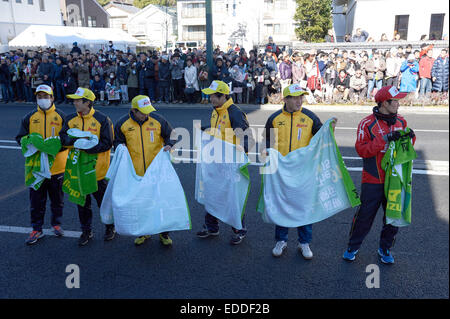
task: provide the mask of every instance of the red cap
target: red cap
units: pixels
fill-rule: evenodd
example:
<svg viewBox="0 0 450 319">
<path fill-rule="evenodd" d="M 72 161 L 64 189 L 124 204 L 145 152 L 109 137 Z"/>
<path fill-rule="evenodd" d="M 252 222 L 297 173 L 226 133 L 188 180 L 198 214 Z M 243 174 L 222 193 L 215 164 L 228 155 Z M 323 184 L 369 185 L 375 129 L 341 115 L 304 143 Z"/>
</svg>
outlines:
<svg viewBox="0 0 450 319">
<path fill-rule="evenodd" d="M 408 93 L 404 92 L 399 92 L 396 87 L 392 86 L 384 86 L 386 87 L 382 87 L 376 94 L 375 97 L 375 101 L 378 103 L 393 99 L 397 99 L 396 100 L 404 98 Z"/>
</svg>

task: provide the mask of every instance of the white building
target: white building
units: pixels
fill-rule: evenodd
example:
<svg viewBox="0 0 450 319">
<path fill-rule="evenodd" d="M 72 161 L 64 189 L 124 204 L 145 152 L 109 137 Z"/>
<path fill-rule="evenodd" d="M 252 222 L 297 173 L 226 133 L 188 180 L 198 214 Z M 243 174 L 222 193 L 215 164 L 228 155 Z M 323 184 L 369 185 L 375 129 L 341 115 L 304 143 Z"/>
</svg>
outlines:
<svg viewBox="0 0 450 319">
<path fill-rule="evenodd" d="M 120 1 L 112 1 L 103 7 L 108 13 L 110 16 L 109 24 L 110 28 L 119 28 L 125 31 L 128 31 L 128 22 L 131 16 L 132 16 L 141 10 L 128 3 Z"/>
<path fill-rule="evenodd" d="M 0 0 L 0 43 L 5 45 L 14 38 L 31 25 L 63 25 L 61 13 L 60 0 Z"/>
<path fill-rule="evenodd" d="M 448 36 L 449 22 L 449 5 L 448 1 L 438 0 L 428 0 L 426 1 L 418 0 L 334 0 L 334 27 L 338 40 L 343 38 L 345 34 L 354 34 L 356 29 L 360 28 L 368 32 L 375 41 L 379 41 L 383 33 L 387 34 L 388 39 L 392 40 L 395 32 L 400 33 L 402 40 L 415 41 L 419 41 L 422 35 L 426 35 L 428 39 L 433 39 L 440 40 Z"/>
<path fill-rule="evenodd" d="M 157 48 L 165 48 L 167 43 L 168 47 L 171 47 L 177 38 L 177 15 L 174 8 L 153 5 L 149 5 L 144 8 L 129 18 L 128 23 L 128 33 L 140 41 L 141 45 L 149 46 Z"/>
<path fill-rule="evenodd" d="M 247 49 L 249 49 L 256 45 L 267 43 L 269 36 L 273 36 L 275 42 L 279 44 L 286 43 L 296 40 L 295 31 L 296 24 L 293 19 L 295 13 L 296 5 L 295 0 L 212 0 L 213 30 L 213 37 L 214 45 L 220 45 L 221 48 L 226 48 L 229 43 L 233 44 L 237 43 Z M 178 41 L 197 41 L 202 42 L 206 41 L 205 0 L 178 0 L 177 5 L 178 27 Z"/>
</svg>

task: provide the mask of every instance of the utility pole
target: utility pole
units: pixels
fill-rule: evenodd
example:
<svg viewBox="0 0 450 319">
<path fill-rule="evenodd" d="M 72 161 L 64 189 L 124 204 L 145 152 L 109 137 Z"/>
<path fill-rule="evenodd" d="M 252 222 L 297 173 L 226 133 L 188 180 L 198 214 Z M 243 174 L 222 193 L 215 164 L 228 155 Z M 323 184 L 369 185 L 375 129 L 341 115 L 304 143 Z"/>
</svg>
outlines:
<svg viewBox="0 0 450 319">
<path fill-rule="evenodd" d="M 213 64 L 213 34 L 212 13 L 212 0 L 205 0 L 206 20 L 206 41 L 207 57 L 208 75 L 210 80 L 212 80 L 212 76 L 211 72 Z"/>
</svg>

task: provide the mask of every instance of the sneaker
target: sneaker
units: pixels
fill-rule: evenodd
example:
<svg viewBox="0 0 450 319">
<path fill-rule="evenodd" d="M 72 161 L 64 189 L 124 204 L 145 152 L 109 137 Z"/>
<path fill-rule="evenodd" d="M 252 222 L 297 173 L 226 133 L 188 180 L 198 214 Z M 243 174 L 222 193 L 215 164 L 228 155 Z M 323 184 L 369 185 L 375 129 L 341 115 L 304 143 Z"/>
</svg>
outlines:
<svg viewBox="0 0 450 319">
<path fill-rule="evenodd" d="M 114 239 L 116 233 L 114 225 L 106 225 L 106 228 L 104 237 L 104 241 L 109 241 L 113 239 Z"/>
<path fill-rule="evenodd" d="M 234 233 L 232 237 L 230 243 L 233 245 L 237 245 L 241 243 L 246 236 L 245 234 Z"/>
<path fill-rule="evenodd" d="M 272 251 L 273 256 L 276 257 L 280 257 L 283 253 L 283 252 L 287 247 L 287 243 L 284 241 L 278 241 Z"/>
<path fill-rule="evenodd" d="M 394 259 L 390 251 L 388 250 L 384 250 L 380 248 L 378 250 L 378 254 L 381 258 L 381 262 L 385 264 L 394 264 Z"/>
<path fill-rule="evenodd" d="M 145 235 L 143 236 L 137 237 L 134 242 L 135 245 L 138 246 L 142 245 L 148 238 L 149 240 L 151 236 L 149 235 Z"/>
<path fill-rule="evenodd" d="M 211 232 L 207 229 L 205 227 L 202 231 L 198 232 L 197 233 L 197 237 L 202 238 L 206 238 L 210 236 L 217 236 L 219 235 L 219 231 L 215 232 Z"/>
<path fill-rule="evenodd" d="M 79 246 L 84 246 L 93 238 L 93 234 L 92 231 L 83 231 L 80 237 L 78 242 Z"/>
<path fill-rule="evenodd" d="M 64 232 L 62 228 L 60 227 L 62 226 L 57 225 L 55 226 L 53 226 L 53 230 L 54 234 L 58 237 L 60 237 L 64 236 Z"/>
<path fill-rule="evenodd" d="M 171 246 L 173 242 L 172 241 L 168 235 L 165 235 L 159 234 L 159 238 L 161 243 L 166 246 Z"/>
<path fill-rule="evenodd" d="M 354 261 L 357 253 L 358 253 L 358 250 L 350 251 L 348 248 L 344 253 L 342 257 L 343 257 L 344 260 L 349 261 Z"/>
<path fill-rule="evenodd" d="M 313 258 L 313 254 L 309 246 L 309 244 L 303 244 L 299 243 L 298 248 L 298 249 L 301 253 L 304 259 L 309 260 L 311 260 Z"/>
<path fill-rule="evenodd" d="M 29 245 L 35 244 L 37 241 L 43 237 L 44 237 L 44 235 L 42 231 L 35 231 L 33 230 L 30 234 L 27 240 L 26 239 L 26 244 Z"/>
</svg>

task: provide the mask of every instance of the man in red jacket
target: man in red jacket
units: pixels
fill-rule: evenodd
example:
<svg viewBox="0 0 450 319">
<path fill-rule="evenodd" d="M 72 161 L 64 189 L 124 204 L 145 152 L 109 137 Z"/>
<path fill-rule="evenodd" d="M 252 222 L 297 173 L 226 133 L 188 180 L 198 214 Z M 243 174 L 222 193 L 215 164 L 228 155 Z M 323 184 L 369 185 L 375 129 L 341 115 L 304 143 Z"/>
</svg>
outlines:
<svg viewBox="0 0 450 319">
<path fill-rule="evenodd" d="M 419 92 L 420 96 L 422 96 L 430 92 L 432 88 L 431 71 L 435 60 L 432 56 L 432 50 L 431 48 L 426 51 L 426 52 L 421 58 L 419 62 L 419 67 L 420 87 Z"/>
<path fill-rule="evenodd" d="M 342 257 L 348 261 L 353 261 L 364 239 L 370 230 L 379 207 L 382 206 L 385 213 L 387 201 L 384 192 L 385 171 L 381 168 L 381 161 L 386 151 L 390 141 L 394 141 L 400 138 L 400 130 L 404 130 L 407 126 L 406 120 L 401 116 L 397 114 L 399 104 L 398 100 L 405 97 L 408 93 L 400 93 L 394 86 L 386 86 L 379 90 L 374 98 L 379 105 L 373 108 L 373 113 L 362 120 L 359 124 L 357 134 L 357 140 L 355 144 L 356 151 L 363 159 L 363 167 L 361 193 L 361 205 L 355 216 L 354 216 L 347 249 Z M 398 229 L 399 228 L 386 223 L 386 217 L 384 214 L 383 223 L 383 228 L 381 233 L 378 253 L 383 263 L 390 264 L 394 263 L 394 259 L 390 253 L 390 249 L 393 245 Z M 410 137 L 415 141 L 415 135 L 411 129 Z"/>
</svg>

